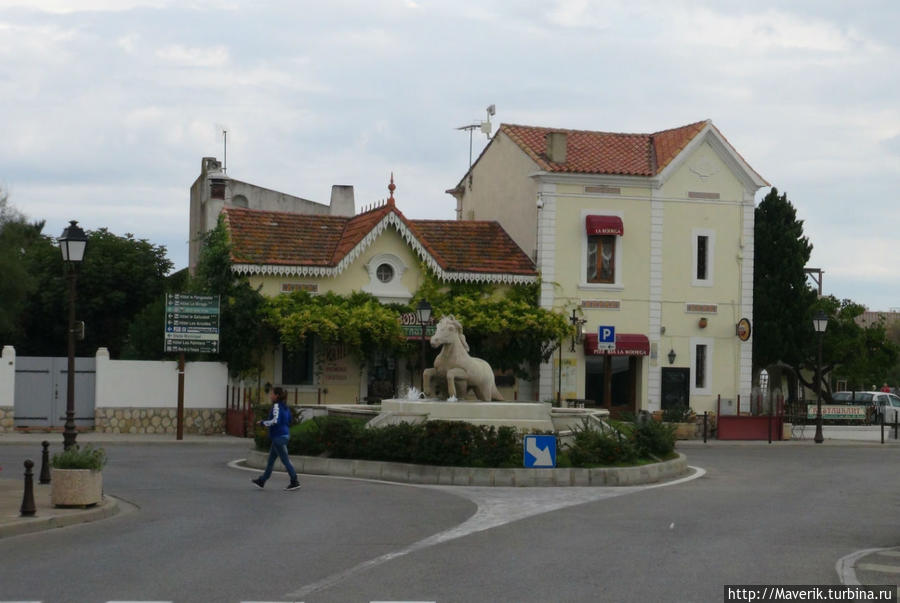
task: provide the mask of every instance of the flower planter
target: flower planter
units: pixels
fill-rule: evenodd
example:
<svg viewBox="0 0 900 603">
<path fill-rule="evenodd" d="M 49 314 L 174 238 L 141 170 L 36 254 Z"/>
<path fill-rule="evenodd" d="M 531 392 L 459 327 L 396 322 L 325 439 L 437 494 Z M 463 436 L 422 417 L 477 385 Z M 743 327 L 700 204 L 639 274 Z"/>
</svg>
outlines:
<svg viewBox="0 0 900 603">
<path fill-rule="evenodd" d="M 696 423 L 682 422 L 672 423 L 675 427 L 675 438 L 678 440 L 688 440 L 695 439 L 696 437 L 697 428 Z"/>
<path fill-rule="evenodd" d="M 51 501 L 54 506 L 88 506 L 98 504 L 102 501 L 103 492 L 102 487 L 102 472 L 88 469 L 62 469 L 52 468 L 51 473 Z"/>
</svg>

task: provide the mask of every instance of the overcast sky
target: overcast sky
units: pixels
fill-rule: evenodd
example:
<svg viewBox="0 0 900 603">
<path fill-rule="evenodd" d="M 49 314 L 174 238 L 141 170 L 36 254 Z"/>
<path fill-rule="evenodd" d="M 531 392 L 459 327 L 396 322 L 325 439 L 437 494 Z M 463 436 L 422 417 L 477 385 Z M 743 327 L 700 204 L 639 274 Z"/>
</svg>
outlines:
<svg viewBox="0 0 900 603">
<path fill-rule="evenodd" d="M 355 185 L 357 207 L 386 197 L 389 173 L 396 174 L 398 207 L 410 218 L 454 218 L 454 199 L 443 192 L 459 180 L 468 166 L 468 134 L 454 129 L 484 119 L 486 105 L 497 104 L 496 122 L 623 132 L 652 132 L 710 118 L 749 163 L 793 202 L 815 248 L 810 264 L 825 269 L 825 292 L 882 310 L 900 306 L 900 68 L 900 4 L 896 0 L 847 2 L 843 0 L 664 2 L 574 0 L 533 2 L 393 0 L 354 2 L 277 2 L 226 0 L 0 0 L 0 186 L 8 190 L 12 204 L 32 219 L 46 219 L 46 232 L 57 236 L 69 220 L 166 245 L 178 269 L 187 264 L 189 187 L 199 174 L 201 156 L 223 157 L 221 127 L 228 128 L 228 173 L 238 179 L 326 203 L 333 183 Z M 476 157 L 487 138 L 475 133 Z"/>
</svg>

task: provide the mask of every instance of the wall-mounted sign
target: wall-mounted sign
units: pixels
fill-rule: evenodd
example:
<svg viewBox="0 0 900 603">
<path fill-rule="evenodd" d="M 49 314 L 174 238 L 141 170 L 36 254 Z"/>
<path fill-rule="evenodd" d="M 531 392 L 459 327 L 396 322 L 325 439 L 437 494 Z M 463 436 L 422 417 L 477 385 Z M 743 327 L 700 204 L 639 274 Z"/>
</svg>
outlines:
<svg viewBox="0 0 900 603">
<path fill-rule="evenodd" d="M 736 334 L 741 341 L 746 341 L 750 338 L 751 334 L 751 325 L 750 321 L 746 318 L 742 318 L 736 326 Z"/>
</svg>

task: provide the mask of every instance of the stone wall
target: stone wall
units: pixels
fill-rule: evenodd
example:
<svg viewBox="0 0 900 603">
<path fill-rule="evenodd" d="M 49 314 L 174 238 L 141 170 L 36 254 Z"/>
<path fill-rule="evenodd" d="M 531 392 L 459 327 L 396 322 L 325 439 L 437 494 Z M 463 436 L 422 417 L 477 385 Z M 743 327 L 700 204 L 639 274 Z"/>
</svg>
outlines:
<svg viewBox="0 0 900 603">
<path fill-rule="evenodd" d="M 101 433 L 164 434 L 175 434 L 177 426 L 177 408 L 95 408 L 95 431 Z M 184 434 L 211 435 L 225 433 L 225 409 L 197 409 L 185 408 L 184 413 Z"/>
<path fill-rule="evenodd" d="M 12 432 L 14 428 L 14 407 L 4 407 L 0 406 L 0 433 L 7 432 Z"/>
</svg>

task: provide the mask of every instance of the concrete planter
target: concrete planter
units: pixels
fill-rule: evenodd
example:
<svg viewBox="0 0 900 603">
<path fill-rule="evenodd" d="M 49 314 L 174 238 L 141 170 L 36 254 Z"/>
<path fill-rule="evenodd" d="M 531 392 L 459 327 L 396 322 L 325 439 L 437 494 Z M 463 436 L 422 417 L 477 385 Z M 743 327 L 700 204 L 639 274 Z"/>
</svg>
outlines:
<svg viewBox="0 0 900 603">
<path fill-rule="evenodd" d="M 102 484 L 102 472 L 88 469 L 61 469 L 51 468 L 51 501 L 54 506 L 88 506 L 99 504 L 102 500 L 103 493 Z"/>
<path fill-rule="evenodd" d="M 678 440 L 691 440 L 696 438 L 696 423 L 686 423 L 672 423 L 675 427 L 675 438 Z"/>
</svg>

